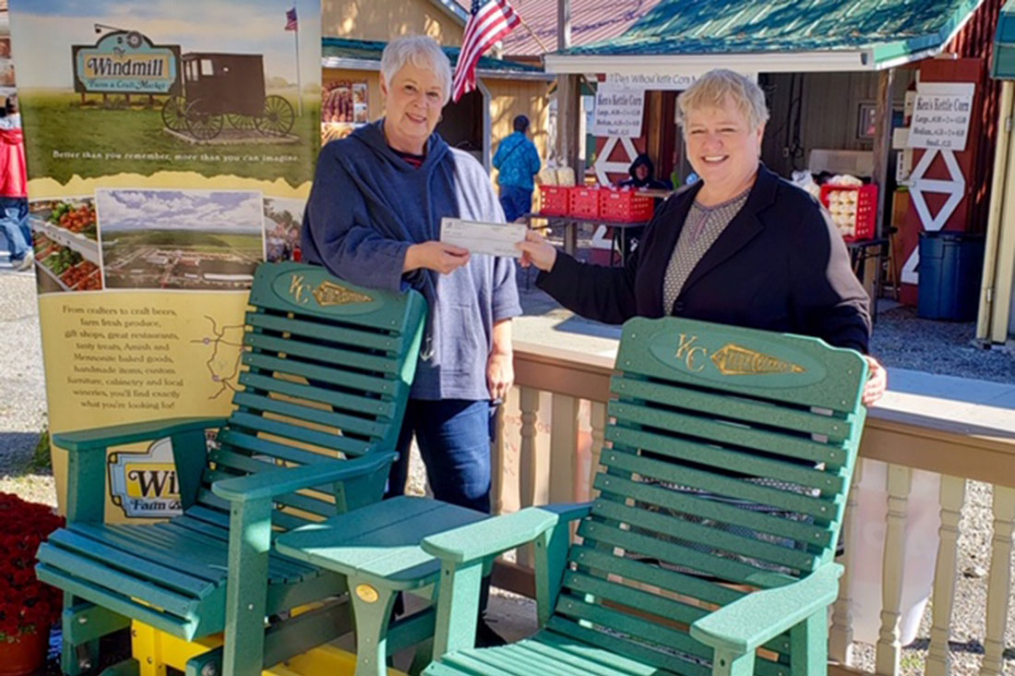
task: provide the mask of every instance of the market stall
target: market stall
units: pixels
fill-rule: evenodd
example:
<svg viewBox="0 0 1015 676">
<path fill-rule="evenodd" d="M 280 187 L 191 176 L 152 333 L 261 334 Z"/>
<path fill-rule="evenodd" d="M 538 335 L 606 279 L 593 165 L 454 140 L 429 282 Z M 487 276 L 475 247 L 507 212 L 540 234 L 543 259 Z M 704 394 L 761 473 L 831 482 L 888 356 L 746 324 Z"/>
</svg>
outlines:
<svg viewBox="0 0 1015 676">
<path fill-rule="evenodd" d="M 599 102 L 607 100 L 612 129 L 601 134 L 590 173 L 598 182 L 615 182 L 637 153 L 646 152 L 657 163 L 657 176 L 686 180 L 690 169 L 682 163 L 681 138 L 673 116 L 677 94 L 703 73 L 714 68 L 728 68 L 755 77 L 767 94 L 771 115 L 763 144 L 762 161 L 789 180 L 798 172 L 808 172 L 820 183 L 836 175 L 852 176 L 876 192 L 871 229 L 861 209 L 837 223 L 849 241 L 887 238 L 898 229 L 888 280 L 906 302 L 916 304 L 919 233 L 924 230 L 982 230 L 986 214 L 983 185 L 989 180 L 995 124 L 966 114 L 962 135 L 971 141 L 962 148 L 940 153 L 898 131 L 912 126 L 912 105 L 919 96 L 960 95 L 967 110 L 990 110 L 997 96 L 984 82 L 986 45 L 985 30 L 995 24 L 1000 5 L 997 0 L 961 0 L 884 3 L 876 5 L 864 1 L 811 3 L 773 2 L 744 9 L 739 3 L 703 2 L 692 8 L 673 0 L 661 2 L 617 39 L 558 51 L 546 57 L 547 70 L 566 80 L 585 81 L 597 89 L 596 125 L 605 118 Z M 957 196 L 944 212 L 947 195 L 932 194 L 946 177 L 953 154 L 962 177 L 950 188 Z M 871 266 L 866 281 L 873 296 L 881 266 Z M 836 215 L 843 215 L 826 192 L 824 203 Z M 933 81 L 938 90 L 920 91 Z M 940 85 L 956 85 L 948 92 Z"/>
</svg>

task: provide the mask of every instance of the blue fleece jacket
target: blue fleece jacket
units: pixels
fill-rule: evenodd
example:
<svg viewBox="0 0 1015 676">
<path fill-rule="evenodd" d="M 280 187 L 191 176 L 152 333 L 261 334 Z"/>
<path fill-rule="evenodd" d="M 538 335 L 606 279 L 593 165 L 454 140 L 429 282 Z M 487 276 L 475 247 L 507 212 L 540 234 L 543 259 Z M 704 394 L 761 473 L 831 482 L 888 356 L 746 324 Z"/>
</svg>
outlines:
<svg viewBox="0 0 1015 676">
<path fill-rule="evenodd" d="M 493 159 L 493 166 L 499 170 L 498 183 L 502 186 L 509 186 L 518 187 L 530 191 L 534 190 L 534 184 L 533 177 L 540 171 L 541 163 L 537 150 L 533 142 L 526 137 L 524 133 L 515 131 L 501 142 Z"/>
<path fill-rule="evenodd" d="M 492 324 L 521 314 L 513 260 L 473 254 L 468 264 L 445 276 L 426 269 L 402 274 L 406 252 L 411 244 L 439 239 L 441 218 L 454 217 L 487 222 L 504 222 L 504 217 L 489 178 L 482 166 L 466 153 L 451 148 L 435 133 L 428 140 L 424 165 L 415 169 L 388 146 L 380 120 L 355 131 L 347 138 L 327 144 L 321 152 L 303 223 L 302 244 L 304 260 L 325 266 L 329 271 L 357 285 L 393 291 L 414 287 L 424 293 L 430 310 L 426 337 L 411 394 L 412 398 L 432 400 L 446 399 L 489 400 L 485 366 L 492 346 Z"/>
</svg>

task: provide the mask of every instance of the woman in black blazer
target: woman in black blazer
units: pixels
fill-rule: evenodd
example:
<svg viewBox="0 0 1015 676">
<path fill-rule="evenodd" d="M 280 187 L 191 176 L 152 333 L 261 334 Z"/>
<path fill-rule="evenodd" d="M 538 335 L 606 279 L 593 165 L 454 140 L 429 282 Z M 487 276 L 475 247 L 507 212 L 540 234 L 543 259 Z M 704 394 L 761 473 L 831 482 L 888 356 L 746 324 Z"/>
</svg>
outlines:
<svg viewBox="0 0 1015 676">
<path fill-rule="evenodd" d="M 560 252 L 532 230 L 522 244 L 523 263 L 541 269 L 536 284 L 567 308 L 587 318 L 617 325 L 634 316 L 659 317 L 670 315 L 752 328 L 816 336 L 833 345 L 868 352 L 871 327 L 868 296 L 852 272 L 846 247 L 827 214 L 810 195 L 772 173 L 759 162 L 761 141 L 768 115 L 762 90 L 752 81 L 726 70 L 708 72 L 680 96 L 678 103 L 690 164 L 702 180 L 672 195 L 656 213 L 639 246 L 623 268 L 609 268 L 581 263 Z M 865 405 L 880 397 L 885 387 L 885 372 L 874 358 L 868 356 L 872 374 L 864 395 Z"/>
</svg>

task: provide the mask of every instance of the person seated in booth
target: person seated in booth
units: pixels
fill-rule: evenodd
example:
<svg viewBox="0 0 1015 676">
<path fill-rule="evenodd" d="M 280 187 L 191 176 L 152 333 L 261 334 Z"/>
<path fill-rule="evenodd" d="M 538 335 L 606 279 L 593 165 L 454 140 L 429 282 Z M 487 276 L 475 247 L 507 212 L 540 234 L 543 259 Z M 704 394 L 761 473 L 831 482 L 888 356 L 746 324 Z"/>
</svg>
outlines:
<svg viewBox="0 0 1015 676">
<path fill-rule="evenodd" d="M 658 190 L 667 190 L 671 189 L 666 183 L 655 178 L 655 167 L 648 154 L 640 153 L 629 167 L 630 178 L 620 182 L 617 187 Z M 635 228 L 625 228 L 622 233 L 623 241 L 623 251 L 628 255 L 638 247 L 644 232 L 643 226 Z M 662 202 L 661 198 L 655 197 L 655 205 L 657 209 Z"/>
<path fill-rule="evenodd" d="M 630 178 L 622 181 L 617 185 L 620 187 L 628 187 L 659 190 L 669 190 L 671 187 L 664 182 L 655 178 L 655 169 L 654 164 L 648 154 L 640 153 L 629 167 Z"/>
<path fill-rule="evenodd" d="M 835 346 L 868 352 L 871 327 L 868 296 L 851 270 L 848 253 L 828 214 L 812 196 L 775 175 L 760 162 L 761 142 L 769 115 L 762 90 L 751 80 L 728 70 L 710 70 L 678 98 L 678 120 L 683 130 L 689 162 L 700 180 L 672 195 L 656 212 L 637 248 L 621 269 L 581 263 L 555 248 L 533 230 L 519 246 L 523 253 L 522 265 L 533 265 L 540 270 L 536 284 L 570 310 L 591 319 L 617 325 L 634 316 L 660 317 L 669 315 L 750 328 L 815 336 Z M 862 401 L 869 406 L 883 394 L 886 384 L 885 371 L 873 357 L 867 357 L 871 373 Z"/>
</svg>

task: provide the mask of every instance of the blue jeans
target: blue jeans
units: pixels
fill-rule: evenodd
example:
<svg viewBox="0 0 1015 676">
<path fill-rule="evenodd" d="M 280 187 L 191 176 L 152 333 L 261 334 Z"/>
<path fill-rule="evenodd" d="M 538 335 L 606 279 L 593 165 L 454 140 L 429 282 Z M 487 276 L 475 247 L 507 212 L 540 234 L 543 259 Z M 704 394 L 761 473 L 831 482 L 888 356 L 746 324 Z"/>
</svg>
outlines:
<svg viewBox="0 0 1015 676">
<path fill-rule="evenodd" d="M 32 236 L 28 221 L 28 207 L 26 198 L 6 197 L 0 197 L 0 230 L 7 240 L 10 253 L 11 261 L 19 261 L 23 259 L 31 246 Z"/>
<path fill-rule="evenodd" d="M 490 401 L 451 400 L 431 401 L 409 399 L 396 451 L 400 454 L 389 475 L 388 497 L 404 494 L 409 464 L 409 451 L 414 434 L 427 471 L 428 481 L 437 500 L 488 513 L 491 509 L 490 491 L 491 487 L 490 453 L 492 418 L 495 408 Z"/>
<path fill-rule="evenodd" d="M 531 211 L 533 190 L 509 185 L 500 185 L 500 201 L 507 221 L 512 222 L 521 216 Z"/>
</svg>

